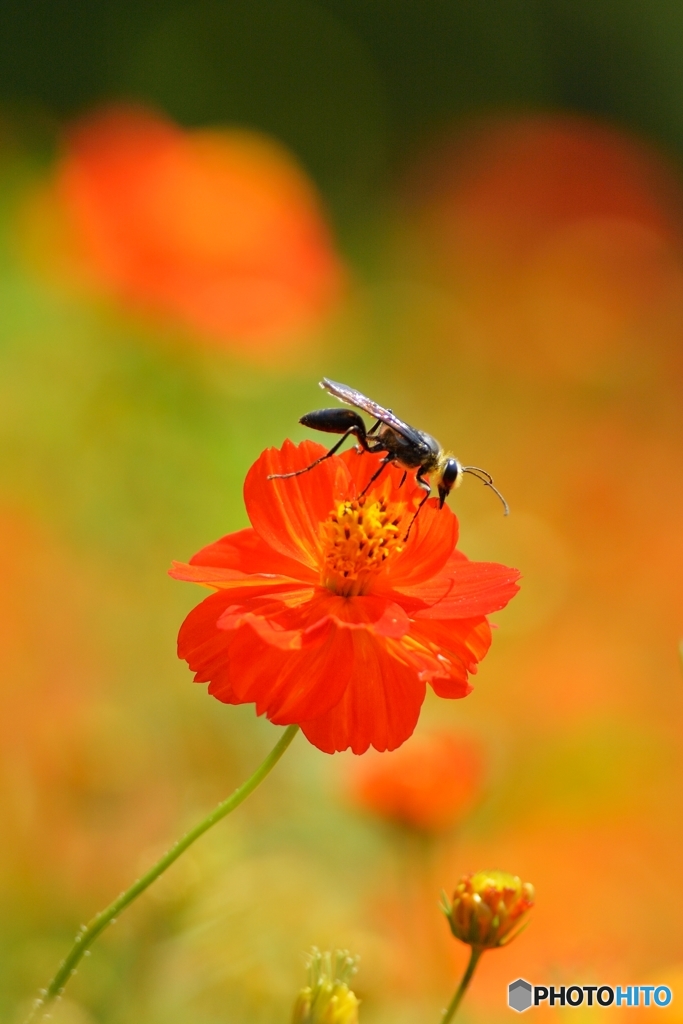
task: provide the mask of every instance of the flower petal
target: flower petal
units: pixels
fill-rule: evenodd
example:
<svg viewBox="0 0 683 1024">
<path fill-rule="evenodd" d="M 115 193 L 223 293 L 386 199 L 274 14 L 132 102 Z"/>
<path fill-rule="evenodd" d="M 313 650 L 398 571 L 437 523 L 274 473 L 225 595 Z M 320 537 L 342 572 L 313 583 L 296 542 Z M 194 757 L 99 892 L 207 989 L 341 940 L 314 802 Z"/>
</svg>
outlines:
<svg viewBox="0 0 683 1024">
<path fill-rule="evenodd" d="M 272 474 L 288 473 L 305 468 L 327 451 L 323 446 L 307 440 L 296 446 L 287 439 L 281 449 L 270 448 L 264 451 L 248 472 L 244 487 L 245 504 L 252 525 L 265 544 L 287 558 L 292 559 L 318 573 L 321 564 L 320 525 L 329 515 L 337 501 L 348 493 L 350 477 L 345 465 L 339 458 L 330 457 L 309 471 L 288 479 L 267 479 Z"/>
<path fill-rule="evenodd" d="M 456 516 L 447 506 L 439 509 L 437 499 L 429 499 L 420 511 L 411 529 L 405 548 L 392 564 L 388 575 L 392 587 L 402 588 L 413 587 L 431 579 L 445 567 L 457 544 L 459 528 Z"/>
<path fill-rule="evenodd" d="M 400 596 L 425 602 L 421 610 L 411 610 L 412 616 L 419 619 L 430 618 L 446 619 L 453 618 L 470 618 L 487 614 L 504 608 L 519 589 L 517 582 L 521 575 L 518 570 L 500 564 L 470 561 L 456 551 L 448 561 L 443 571 L 434 577 L 415 585 L 396 588 L 396 599 L 400 601 Z"/>
<path fill-rule="evenodd" d="M 218 621 L 228 619 L 234 598 L 230 592 L 220 591 L 207 598 L 189 613 L 179 631 L 178 656 L 188 661 L 197 682 L 210 682 L 209 692 L 222 702 L 235 704 L 255 702 L 258 714 L 265 714 L 278 724 L 288 724 L 324 713 L 340 699 L 351 671 L 353 654 L 350 630 L 338 628 L 330 619 L 314 639 L 298 650 L 285 650 L 270 638 L 266 641 L 254 627 L 257 615 L 245 613 L 238 629 L 219 628 Z M 270 626 L 269 620 L 264 618 L 259 621 L 265 630 Z"/>
<path fill-rule="evenodd" d="M 411 660 L 419 670 L 421 676 L 430 684 L 437 695 L 446 698 L 462 698 L 472 691 L 468 676 L 477 672 L 478 664 L 486 654 L 491 642 L 491 630 L 486 618 L 479 617 L 468 620 L 462 619 L 441 621 L 437 620 L 423 620 L 413 622 L 409 640 L 416 642 L 417 647 L 410 646 Z M 408 647 L 408 640 L 404 646 Z"/>
<path fill-rule="evenodd" d="M 257 637 L 248 624 L 237 630 L 231 649 L 232 668 L 230 677 L 233 689 L 240 702 L 255 702 L 257 714 L 264 714 L 276 724 L 291 724 L 326 713 L 341 697 L 347 685 L 353 662 L 352 635 L 350 631 L 337 628 L 330 622 L 324 632 L 319 634 L 316 642 L 304 646 L 299 650 L 283 651 Z"/>
<path fill-rule="evenodd" d="M 330 619 L 342 628 L 357 629 L 368 629 L 376 635 L 396 637 L 401 637 L 410 630 L 411 625 L 409 617 L 400 605 L 381 596 L 375 595 L 356 596 L 349 598 L 324 592 L 316 604 L 316 611 L 321 617 L 319 621 L 308 626 L 307 634 L 319 627 L 320 623 Z"/>
<path fill-rule="evenodd" d="M 399 640 L 384 641 L 364 631 L 349 632 L 353 645 L 351 655 L 352 671 L 342 697 L 327 713 L 309 721 L 301 720 L 301 727 L 308 740 L 324 752 L 331 753 L 349 748 L 356 754 L 363 753 L 371 746 L 380 751 L 396 749 L 414 732 L 425 695 L 425 682 L 419 679 L 415 669 L 402 659 Z"/>
<path fill-rule="evenodd" d="M 218 592 L 205 599 L 188 614 L 180 629 L 178 639 L 178 656 L 187 661 L 191 670 L 195 672 L 195 682 L 212 682 L 214 695 L 223 702 L 236 704 L 241 702 L 234 694 L 229 679 L 230 649 L 234 635 L 218 629 L 216 625 L 218 619 L 232 598 L 229 594 Z"/>
<path fill-rule="evenodd" d="M 192 582 L 216 589 L 236 589 L 253 588 L 261 590 L 277 587 L 291 587 L 293 582 L 302 585 L 303 581 L 293 579 L 289 576 L 258 574 L 249 575 L 237 570 L 201 565 L 194 565 L 174 561 L 168 574 L 177 580 Z"/>
<path fill-rule="evenodd" d="M 231 591 L 231 601 L 217 621 L 218 629 L 235 630 L 248 623 L 262 639 L 284 650 L 300 649 L 305 644 L 318 643 L 320 636 L 327 633 L 330 623 L 341 629 L 366 629 L 377 635 L 401 637 L 411 629 L 410 619 L 401 606 L 378 596 L 362 596 L 347 598 L 329 593 L 325 588 L 293 587 L 290 583 L 258 588 L 248 585 Z"/>
<path fill-rule="evenodd" d="M 261 639 L 284 650 L 301 649 L 303 630 L 308 620 L 307 612 L 315 595 L 314 588 L 300 586 L 292 587 L 291 582 L 287 586 L 263 588 L 259 591 L 248 587 L 237 592 L 231 591 L 231 602 L 217 621 L 217 628 L 224 630 L 235 630 L 246 624 L 250 625 Z"/>
<path fill-rule="evenodd" d="M 221 567 L 249 574 L 260 574 L 282 576 L 309 581 L 317 580 L 317 573 L 313 574 L 299 561 L 284 556 L 264 542 L 257 532 L 252 528 L 246 528 L 225 536 L 202 549 L 189 560 L 192 566 L 204 566 Z"/>
</svg>

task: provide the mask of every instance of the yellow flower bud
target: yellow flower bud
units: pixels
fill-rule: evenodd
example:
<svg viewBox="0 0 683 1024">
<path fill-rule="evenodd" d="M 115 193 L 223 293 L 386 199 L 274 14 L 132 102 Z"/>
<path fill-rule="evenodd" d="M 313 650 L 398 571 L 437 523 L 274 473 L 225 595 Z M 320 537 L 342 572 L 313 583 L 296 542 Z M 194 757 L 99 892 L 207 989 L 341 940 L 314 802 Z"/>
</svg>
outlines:
<svg viewBox="0 0 683 1024">
<path fill-rule="evenodd" d="M 525 925 L 517 926 L 534 902 L 534 887 L 529 883 L 522 883 L 519 877 L 500 871 L 482 871 L 463 876 L 459 882 L 454 893 L 452 903 L 444 896 L 443 909 L 455 937 L 475 948 L 482 949 L 496 948 L 510 942 Z"/>
<path fill-rule="evenodd" d="M 307 959 L 309 984 L 301 990 L 294 1006 L 292 1024 L 358 1024 L 358 1009 L 359 1001 L 348 985 L 357 969 L 357 958 L 349 955 L 348 951 L 336 950 L 333 954 L 329 952 L 321 953 L 314 947 Z"/>
</svg>

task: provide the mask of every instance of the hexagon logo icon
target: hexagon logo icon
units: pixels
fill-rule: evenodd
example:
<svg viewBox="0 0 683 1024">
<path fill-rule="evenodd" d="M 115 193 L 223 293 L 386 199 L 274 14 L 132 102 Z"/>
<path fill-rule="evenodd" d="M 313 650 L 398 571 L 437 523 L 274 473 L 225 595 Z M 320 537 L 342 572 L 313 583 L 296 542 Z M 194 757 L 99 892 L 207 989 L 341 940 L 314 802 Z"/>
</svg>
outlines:
<svg viewBox="0 0 683 1024">
<path fill-rule="evenodd" d="M 523 1012 L 530 1008 L 532 1004 L 532 988 L 531 984 L 522 978 L 519 978 L 508 985 L 508 1006 L 518 1012 Z"/>
</svg>

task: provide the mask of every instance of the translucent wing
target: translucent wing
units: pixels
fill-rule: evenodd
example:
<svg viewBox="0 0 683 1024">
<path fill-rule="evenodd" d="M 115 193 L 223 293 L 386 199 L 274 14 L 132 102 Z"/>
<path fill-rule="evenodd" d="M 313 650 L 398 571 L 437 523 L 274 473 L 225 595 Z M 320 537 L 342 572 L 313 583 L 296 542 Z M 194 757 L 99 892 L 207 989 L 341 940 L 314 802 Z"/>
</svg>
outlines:
<svg viewBox="0 0 683 1024">
<path fill-rule="evenodd" d="M 422 433 L 400 419 L 391 411 L 379 405 L 358 391 L 344 384 L 333 381 L 324 377 L 320 384 L 322 388 L 343 402 L 362 410 L 375 419 L 380 421 L 401 435 L 421 450 L 429 450 Z"/>
</svg>

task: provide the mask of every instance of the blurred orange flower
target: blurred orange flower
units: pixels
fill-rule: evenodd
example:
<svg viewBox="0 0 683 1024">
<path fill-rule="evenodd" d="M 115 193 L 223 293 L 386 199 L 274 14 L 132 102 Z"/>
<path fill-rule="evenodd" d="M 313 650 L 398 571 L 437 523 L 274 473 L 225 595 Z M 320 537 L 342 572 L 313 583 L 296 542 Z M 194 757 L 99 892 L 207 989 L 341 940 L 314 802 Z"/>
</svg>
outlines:
<svg viewBox="0 0 683 1024">
<path fill-rule="evenodd" d="M 642 352 L 656 366 L 680 368 L 681 300 L 683 280 L 680 183 L 665 158 L 639 139 L 587 117 L 563 113 L 486 118 L 422 156 L 406 184 L 414 230 L 409 236 L 412 260 L 420 252 L 424 274 L 457 300 L 441 327 L 444 350 L 463 345 L 478 359 L 515 373 L 593 381 L 642 373 Z"/>
<path fill-rule="evenodd" d="M 269 139 L 247 131 L 205 130 L 188 132 L 144 109 L 115 107 L 96 113 L 73 126 L 67 136 L 66 151 L 58 170 L 57 191 L 90 274 L 101 287 L 140 308 L 165 315 L 217 342 L 228 344 L 248 340 L 252 348 L 270 350 L 285 338 L 315 326 L 330 309 L 340 292 L 342 272 L 313 187 L 286 151 Z"/>
<path fill-rule="evenodd" d="M 434 498 L 426 503 L 406 541 L 408 527 L 423 492 L 412 477 L 401 486 L 403 470 L 391 466 L 364 492 L 382 457 L 350 450 L 295 478 L 271 480 L 269 475 L 299 471 L 326 452 L 321 445 L 307 441 L 297 446 L 287 440 L 281 449 L 267 449 L 253 465 L 245 480 L 245 503 L 253 528 L 236 532 L 201 550 L 187 566 L 176 562 L 170 574 L 217 590 L 189 614 L 179 633 L 179 656 L 187 660 L 199 682 L 210 682 L 209 692 L 224 703 L 256 703 L 256 710 L 277 724 L 299 723 L 306 737 L 323 752 L 395 749 L 414 732 L 428 682 L 439 696 L 458 699 L 471 691 L 468 678 L 489 648 L 491 635 L 486 615 L 505 606 L 517 590 L 518 571 L 493 563 L 472 563 L 456 549 L 458 520 L 447 506 L 440 510 Z"/>
<path fill-rule="evenodd" d="M 439 833 L 458 823 L 471 808 L 481 789 L 484 766 L 483 750 L 474 739 L 445 732 L 432 732 L 413 737 L 411 742 L 392 754 L 363 761 L 351 782 L 351 795 L 360 806 L 387 820 L 427 833 Z"/>
</svg>

